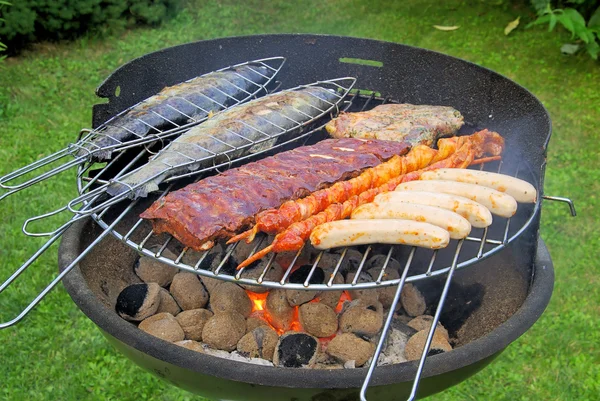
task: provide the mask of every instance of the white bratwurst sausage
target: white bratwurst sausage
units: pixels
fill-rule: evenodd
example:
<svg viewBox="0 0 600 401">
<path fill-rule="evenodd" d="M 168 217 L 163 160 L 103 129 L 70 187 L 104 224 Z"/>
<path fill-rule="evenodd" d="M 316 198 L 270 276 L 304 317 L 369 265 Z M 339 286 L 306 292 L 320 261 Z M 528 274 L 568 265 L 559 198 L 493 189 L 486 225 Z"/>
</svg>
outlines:
<svg viewBox="0 0 600 401">
<path fill-rule="evenodd" d="M 466 169 L 442 168 L 436 170 L 428 171 L 423 173 L 420 178 L 422 180 L 440 180 L 461 182 L 475 184 L 494 189 L 500 192 L 503 192 L 515 198 L 516 202 L 529 203 L 535 203 L 537 196 L 537 192 L 534 186 L 528 182 L 514 177 L 502 174 L 476 170 Z"/>
<path fill-rule="evenodd" d="M 425 181 L 414 181 L 403 183 L 397 186 L 395 191 L 425 191 L 446 193 L 465 197 L 481 204 L 488 208 L 491 213 L 504 217 L 511 217 L 516 213 L 517 207 L 517 201 L 511 196 L 493 189 L 478 185 L 451 181 L 433 180 Z"/>
<path fill-rule="evenodd" d="M 377 220 L 343 220 L 330 222 L 317 226 L 310 235 L 310 240 L 315 249 L 327 249 L 339 247 L 378 243 L 385 244 L 402 244 L 437 249 L 446 247 L 450 239 L 449 233 L 443 229 L 428 223 L 403 220 L 375 219 Z"/>
<path fill-rule="evenodd" d="M 467 237 L 471 230 L 471 225 L 465 218 L 454 212 L 439 207 L 420 204 L 393 202 L 366 203 L 354 210 L 351 216 L 352 219 L 399 219 L 430 223 L 448 231 L 451 239 L 461 239 Z"/>
<path fill-rule="evenodd" d="M 454 212 L 467 219 L 472 226 L 478 228 L 483 228 L 492 224 L 492 216 L 489 210 L 481 204 L 464 197 L 442 193 L 438 193 L 423 191 L 395 191 L 380 194 L 375 197 L 374 203 L 410 203 L 427 205 L 440 207 Z"/>
</svg>

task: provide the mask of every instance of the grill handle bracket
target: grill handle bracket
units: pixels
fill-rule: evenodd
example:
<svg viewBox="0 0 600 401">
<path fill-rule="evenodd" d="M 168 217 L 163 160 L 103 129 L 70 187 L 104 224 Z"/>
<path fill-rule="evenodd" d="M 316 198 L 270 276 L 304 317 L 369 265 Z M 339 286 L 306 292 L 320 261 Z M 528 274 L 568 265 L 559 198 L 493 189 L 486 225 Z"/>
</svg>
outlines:
<svg viewBox="0 0 600 401">
<path fill-rule="evenodd" d="M 576 217 L 577 215 L 574 203 L 570 198 L 545 195 L 541 197 L 545 200 L 556 201 L 566 203 L 567 203 L 570 209 L 570 212 L 572 217 Z"/>
</svg>

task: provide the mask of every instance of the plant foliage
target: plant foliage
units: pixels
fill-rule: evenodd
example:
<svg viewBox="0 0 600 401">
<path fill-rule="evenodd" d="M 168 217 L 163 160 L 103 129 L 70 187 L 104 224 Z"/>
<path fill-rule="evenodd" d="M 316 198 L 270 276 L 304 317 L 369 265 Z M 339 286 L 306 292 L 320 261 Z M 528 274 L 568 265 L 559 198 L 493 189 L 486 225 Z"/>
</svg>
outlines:
<svg viewBox="0 0 600 401">
<path fill-rule="evenodd" d="M 600 52 L 600 46 L 598 42 L 600 41 L 600 5 L 598 1 L 594 0 L 567 0 L 563 1 L 541 0 L 531 0 L 531 4 L 536 11 L 538 16 L 536 20 L 527 25 L 528 27 L 543 24 L 548 24 L 549 31 L 553 31 L 558 23 L 571 33 L 571 38 L 582 44 L 592 58 L 597 60 Z M 569 49 L 578 49 L 579 45 L 563 47 Z"/>
<path fill-rule="evenodd" d="M 1 53 L 3 53 L 7 50 L 7 46 L 2 42 L 0 40 L 0 62 L 2 62 L 6 57 L 7 56 Z M 10 5 L 11 4 L 5 1 L 1 0 L 0 1 L 0 15 L 3 8 Z M 1 18 L 0 19 L 0 23 L 1 23 L 5 20 Z M 0 38 L 1 40 L 1 36 Z"/>
<path fill-rule="evenodd" d="M 0 8 L 0 36 L 10 47 L 12 51 L 16 51 L 29 42 L 43 40 L 69 39 L 88 31 L 100 31 L 109 26 L 126 26 L 138 23 L 156 25 L 174 13 L 179 0 L 18 0 L 8 8 Z"/>
</svg>

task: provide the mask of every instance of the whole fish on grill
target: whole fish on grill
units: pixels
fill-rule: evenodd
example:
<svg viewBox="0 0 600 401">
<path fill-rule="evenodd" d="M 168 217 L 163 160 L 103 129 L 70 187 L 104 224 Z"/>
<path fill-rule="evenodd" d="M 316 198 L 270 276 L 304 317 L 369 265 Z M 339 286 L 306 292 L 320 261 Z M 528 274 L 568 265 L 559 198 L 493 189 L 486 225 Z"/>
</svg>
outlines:
<svg viewBox="0 0 600 401">
<path fill-rule="evenodd" d="M 199 250 L 211 249 L 217 239 L 230 237 L 253 224 L 257 213 L 280 206 L 285 201 L 298 199 L 320 189 L 329 187 L 336 182 L 349 179 L 360 174 L 364 169 L 378 165 L 394 156 L 406 153 L 410 147 L 407 143 L 346 138 L 342 139 L 326 139 L 314 145 L 300 147 L 208 177 L 169 194 L 153 203 L 151 207 L 141 214 L 142 218 L 151 220 L 155 234 L 168 232 L 186 246 Z"/>
<path fill-rule="evenodd" d="M 419 144 L 425 144 L 429 146 L 441 137 L 454 135 L 464 124 L 464 119 L 460 112 L 451 107 L 441 106 L 403 104 L 384 104 L 367 111 L 354 113 L 344 113 L 334 119 L 326 125 L 326 130 L 332 137 L 339 138 L 345 137 L 356 138 L 406 141 L 414 145 Z"/>
<path fill-rule="evenodd" d="M 311 86 L 299 90 L 287 91 L 272 94 L 222 112 L 186 132 L 167 146 L 145 165 L 131 174 L 111 183 L 107 189 L 109 195 L 116 196 L 129 191 L 129 197 L 145 197 L 149 193 L 157 190 L 160 183 L 170 177 L 213 165 L 216 157 L 226 154 L 228 158 L 216 160 L 223 162 L 247 154 L 267 149 L 278 139 L 270 137 L 309 121 L 331 107 L 340 98 L 334 91 L 317 86 Z M 132 191 L 130 190 L 138 184 L 142 184 Z"/>
<path fill-rule="evenodd" d="M 223 71 L 210 73 L 176 85 L 165 88 L 155 95 L 148 98 L 124 113 L 115 117 L 106 124 L 106 129 L 94 134 L 77 152 L 78 156 L 83 156 L 93 152 L 94 160 L 103 160 L 110 159 L 113 151 L 110 147 L 131 140 L 142 138 L 149 134 L 157 133 L 162 130 L 174 128 L 178 125 L 183 125 L 189 122 L 207 117 L 208 113 L 219 111 L 236 103 L 236 99 L 241 100 L 257 90 L 257 85 L 264 85 L 276 72 L 260 64 L 251 63 Z"/>
</svg>

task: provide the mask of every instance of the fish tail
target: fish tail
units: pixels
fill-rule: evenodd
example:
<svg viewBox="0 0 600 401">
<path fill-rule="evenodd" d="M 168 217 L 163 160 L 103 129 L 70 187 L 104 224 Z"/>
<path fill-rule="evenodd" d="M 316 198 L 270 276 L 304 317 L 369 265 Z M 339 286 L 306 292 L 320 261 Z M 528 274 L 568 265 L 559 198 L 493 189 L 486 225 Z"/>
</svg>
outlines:
<svg viewBox="0 0 600 401">
<path fill-rule="evenodd" d="M 149 193 L 157 191 L 159 189 L 158 184 L 164 180 L 163 174 L 156 176 L 154 169 L 143 169 L 125 178 L 113 181 L 107 186 L 107 193 L 114 197 L 126 194 L 128 198 L 136 199 L 142 197 L 147 197 Z"/>
</svg>

